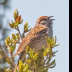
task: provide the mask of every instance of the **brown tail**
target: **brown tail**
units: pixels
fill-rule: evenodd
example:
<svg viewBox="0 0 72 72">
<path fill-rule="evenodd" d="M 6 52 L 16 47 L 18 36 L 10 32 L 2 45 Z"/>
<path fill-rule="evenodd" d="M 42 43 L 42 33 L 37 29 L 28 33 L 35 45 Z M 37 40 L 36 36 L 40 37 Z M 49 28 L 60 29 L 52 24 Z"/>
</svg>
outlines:
<svg viewBox="0 0 72 72">
<path fill-rule="evenodd" d="M 19 60 L 22 60 L 26 59 L 26 51 L 24 51 L 20 54 L 19 59 L 17 65 L 19 64 Z"/>
</svg>

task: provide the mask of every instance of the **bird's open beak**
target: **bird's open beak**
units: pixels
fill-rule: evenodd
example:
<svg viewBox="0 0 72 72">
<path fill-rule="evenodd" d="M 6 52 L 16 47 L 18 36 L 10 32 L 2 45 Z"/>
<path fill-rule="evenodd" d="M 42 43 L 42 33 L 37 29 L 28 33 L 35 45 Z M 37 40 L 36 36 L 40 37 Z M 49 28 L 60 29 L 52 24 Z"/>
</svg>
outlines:
<svg viewBox="0 0 72 72">
<path fill-rule="evenodd" d="M 54 19 L 50 19 L 50 21 L 56 20 Z"/>
<path fill-rule="evenodd" d="M 52 21 L 56 19 L 50 19 L 51 18 L 55 16 L 50 16 L 49 19 L 51 22 Z"/>
<path fill-rule="evenodd" d="M 53 17 L 55 16 L 50 16 L 49 19 Z"/>
</svg>

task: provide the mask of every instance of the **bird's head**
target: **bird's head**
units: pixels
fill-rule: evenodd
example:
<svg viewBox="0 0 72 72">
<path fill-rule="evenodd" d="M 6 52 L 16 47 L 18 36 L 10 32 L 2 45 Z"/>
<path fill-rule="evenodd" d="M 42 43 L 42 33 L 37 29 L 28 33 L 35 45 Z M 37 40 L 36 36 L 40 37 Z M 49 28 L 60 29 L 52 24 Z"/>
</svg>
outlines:
<svg viewBox="0 0 72 72">
<path fill-rule="evenodd" d="M 52 26 L 53 22 L 53 20 L 56 20 L 54 19 L 50 19 L 54 16 L 42 16 L 39 18 L 38 19 L 36 23 L 36 25 L 42 25 L 47 27 Z"/>
</svg>

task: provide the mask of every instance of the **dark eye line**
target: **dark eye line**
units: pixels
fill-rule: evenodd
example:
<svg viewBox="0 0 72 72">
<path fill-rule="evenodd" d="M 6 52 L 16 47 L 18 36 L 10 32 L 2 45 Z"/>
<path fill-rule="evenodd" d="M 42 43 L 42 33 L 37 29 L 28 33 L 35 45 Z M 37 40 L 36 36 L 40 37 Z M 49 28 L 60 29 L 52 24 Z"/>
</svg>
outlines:
<svg viewBox="0 0 72 72">
<path fill-rule="evenodd" d="M 40 23 L 42 21 L 46 21 L 48 19 L 43 18 L 45 19 L 41 19 L 38 23 Z"/>
<path fill-rule="evenodd" d="M 45 19 L 41 19 L 40 21 L 47 20 Z"/>
</svg>

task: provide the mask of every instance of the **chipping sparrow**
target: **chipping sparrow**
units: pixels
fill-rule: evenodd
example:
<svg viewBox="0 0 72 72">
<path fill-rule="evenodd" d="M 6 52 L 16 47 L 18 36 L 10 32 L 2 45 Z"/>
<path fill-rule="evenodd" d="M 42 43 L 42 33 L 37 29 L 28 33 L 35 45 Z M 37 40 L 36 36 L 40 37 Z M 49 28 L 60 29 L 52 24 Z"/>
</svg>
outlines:
<svg viewBox="0 0 72 72">
<path fill-rule="evenodd" d="M 40 17 L 37 21 L 35 26 L 24 38 L 20 44 L 20 45 L 15 55 L 14 56 L 14 57 L 20 53 L 21 53 L 20 56 L 19 60 L 20 58 L 21 60 L 25 58 L 26 54 L 25 50 L 28 45 L 29 47 L 34 49 L 34 50 L 38 52 L 40 48 L 41 49 L 44 45 L 44 47 L 47 47 L 47 45 L 46 41 L 45 36 L 52 38 L 53 34 L 53 31 L 52 26 L 53 22 L 51 22 L 55 19 L 49 19 L 54 16 L 49 16 L 51 17 L 47 16 L 44 16 Z"/>
</svg>

